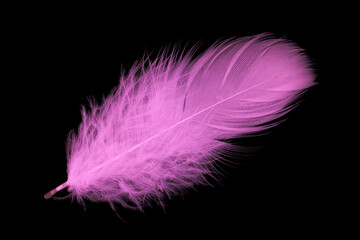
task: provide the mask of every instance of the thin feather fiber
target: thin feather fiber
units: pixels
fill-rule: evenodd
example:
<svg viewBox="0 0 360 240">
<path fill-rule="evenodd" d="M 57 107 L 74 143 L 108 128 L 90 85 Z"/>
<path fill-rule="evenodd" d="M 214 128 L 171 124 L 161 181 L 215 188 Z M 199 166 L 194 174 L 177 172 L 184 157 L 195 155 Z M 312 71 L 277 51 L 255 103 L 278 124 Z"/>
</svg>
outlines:
<svg viewBox="0 0 360 240">
<path fill-rule="evenodd" d="M 226 40 L 215 44 L 199 56 L 194 58 L 195 47 L 185 54 L 175 50 L 169 54 L 165 51 L 152 61 L 146 56 L 127 73 L 121 76 L 119 86 L 99 105 L 92 103 L 90 111 L 82 110 L 82 122 L 76 134 L 71 134 L 68 143 L 68 176 L 67 185 L 71 195 L 80 201 L 84 199 L 114 203 L 119 203 L 125 207 L 141 210 L 146 206 L 155 203 L 161 203 L 164 196 L 171 196 L 199 184 L 204 184 L 209 176 L 214 176 L 216 162 L 221 160 L 221 154 L 237 151 L 231 144 L 221 140 L 253 134 L 276 125 L 279 118 L 293 108 L 302 93 L 314 83 L 314 77 L 306 57 L 301 49 L 293 43 L 284 39 L 276 39 L 267 33 L 254 36 Z"/>
</svg>

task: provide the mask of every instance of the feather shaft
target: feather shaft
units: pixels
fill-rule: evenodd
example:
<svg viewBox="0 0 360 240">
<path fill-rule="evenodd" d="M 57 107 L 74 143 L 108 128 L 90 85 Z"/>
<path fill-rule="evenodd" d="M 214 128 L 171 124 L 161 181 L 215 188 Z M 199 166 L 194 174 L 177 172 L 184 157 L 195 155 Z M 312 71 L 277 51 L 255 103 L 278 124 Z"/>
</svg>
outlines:
<svg viewBox="0 0 360 240">
<path fill-rule="evenodd" d="M 111 164 L 116 161 L 120 157 L 125 155 L 133 151 L 144 144 L 145 144 L 150 141 L 168 131 L 197 116 L 223 103 L 236 97 L 245 92 L 250 90 L 263 84 L 268 81 L 263 81 L 244 90 L 229 97 L 209 106 L 186 118 L 167 128 L 163 130 L 143 141 L 137 144 L 128 150 L 119 154 L 115 156 L 110 160 L 103 163 L 88 171 L 92 172 L 96 171 L 102 168 L 106 165 Z"/>
<path fill-rule="evenodd" d="M 54 195 L 58 192 L 62 190 L 67 187 L 68 187 L 68 183 L 66 182 L 53 189 L 44 195 L 44 198 L 47 199 L 51 198 Z"/>
<path fill-rule="evenodd" d="M 175 49 L 169 57 L 165 51 L 152 62 L 146 57 L 132 68 L 126 76 L 122 74 L 119 87 L 106 98 L 101 106 L 91 103 L 91 112 L 82 111 L 83 120 L 77 134 L 70 135 L 68 145 L 68 180 L 43 196 L 47 199 L 66 187 L 80 203 L 84 199 L 114 203 L 119 203 L 126 207 L 140 209 L 154 201 L 160 203 L 163 197 L 178 193 L 186 188 L 208 183 L 205 177 L 217 172 L 215 161 L 234 149 L 230 142 L 220 141 L 258 133 L 282 122 L 279 118 L 298 105 L 299 96 L 314 84 L 314 77 L 306 57 L 296 45 L 284 39 L 275 39 L 265 33 L 254 36 L 229 40 L 215 44 L 196 59 L 192 59 L 194 49 L 184 56 L 182 52 L 179 58 Z"/>
</svg>

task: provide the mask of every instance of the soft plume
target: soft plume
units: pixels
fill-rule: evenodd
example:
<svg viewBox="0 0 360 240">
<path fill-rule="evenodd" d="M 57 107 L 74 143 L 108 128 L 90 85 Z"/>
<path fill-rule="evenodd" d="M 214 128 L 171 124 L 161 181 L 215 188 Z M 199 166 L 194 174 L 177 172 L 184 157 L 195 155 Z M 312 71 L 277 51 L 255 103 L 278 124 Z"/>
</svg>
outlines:
<svg viewBox="0 0 360 240">
<path fill-rule="evenodd" d="M 178 53 L 174 50 L 171 54 L 162 53 L 152 62 L 146 57 L 132 68 L 128 74 L 121 76 L 119 86 L 99 105 L 92 103 L 90 111 L 82 110 L 83 120 L 77 133 L 70 135 L 68 146 L 68 178 L 66 182 L 48 194 L 47 198 L 66 186 L 71 195 L 80 201 L 84 199 L 114 203 L 119 203 L 123 206 L 142 210 L 144 206 L 155 203 L 162 203 L 162 199 L 166 196 L 180 193 L 184 189 L 206 183 L 206 179 L 214 175 L 216 162 L 221 160 L 220 154 L 242 150 L 222 140 L 256 133 L 278 124 L 276 120 L 294 107 L 301 94 L 314 83 L 314 78 L 307 59 L 300 48 L 293 43 L 283 39 L 276 39 L 267 34 L 253 36 L 219 42 L 194 59 L 193 56 L 194 48 L 186 54 Z"/>
</svg>

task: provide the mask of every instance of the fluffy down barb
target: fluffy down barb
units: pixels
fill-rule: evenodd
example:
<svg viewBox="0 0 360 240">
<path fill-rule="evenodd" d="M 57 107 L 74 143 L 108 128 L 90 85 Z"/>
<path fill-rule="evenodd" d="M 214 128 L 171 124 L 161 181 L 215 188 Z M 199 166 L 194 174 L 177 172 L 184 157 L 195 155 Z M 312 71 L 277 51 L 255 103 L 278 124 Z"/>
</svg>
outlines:
<svg viewBox="0 0 360 240">
<path fill-rule="evenodd" d="M 174 53 L 167 55 L 162 53 L 153 61 L 143 60 L 131 69 L 128 74 L 121 77 L 119 86 L 107 97 L 101 105 L 92 104 L 90 112 L 82 111 L 83 120 L 77 133 L 70 136 L 68 144 L 68 180 L 61 188 L 67 187 L 71 194 L 79 200 L 85 199 L 121 204 L 125 207 L 140 209 L 153 202 L 160 203 L 164 196 L 176 194 L 185 189 L 200 184 L 206 183 L 206 177 L 215 173 L 214 163 L 220 159 L 219 155 L 230 149 L 232 145 L 218 139 L 228 139 L 258 132 L 273 126 L 278 118 L 292 109 L 300 94 L 314 83 L 314 78 L 306 58 L 300 49 L 295 44 L 283 39 L 276 39 L 264 34 L 254 36 L 229 40 L 215 44 L 194 60 L 191 53 L 183 55 Z"/>
</svg>

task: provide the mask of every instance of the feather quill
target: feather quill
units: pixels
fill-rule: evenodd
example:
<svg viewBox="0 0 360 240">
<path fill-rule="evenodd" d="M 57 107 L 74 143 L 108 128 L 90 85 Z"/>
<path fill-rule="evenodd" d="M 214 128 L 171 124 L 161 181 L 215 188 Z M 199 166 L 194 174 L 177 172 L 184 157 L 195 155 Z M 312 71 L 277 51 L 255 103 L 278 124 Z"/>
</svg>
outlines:
<svg viewBox="0 0 360 240">
<path fill-rule="evenodd" d="M 201 55 L 193 59 L 194 48 L 186 54 L 178 54 L 175 50 L 170 54 L 162 53 L 153 62 L 145 58 L 133 67 L 128 74 L 121 76 L 120 85 L 99 105 L 92 103 L 90 111 L 82 110 L 82 122 L 77 133 L 71 133 L 68 142 L 68 181 L 46 194 L 44 198 L 49 198 L 58 191 L 67 187 L 71 195 L 80 201 L 84 199 L 114 203 L 119 203 L 125 207 L 141 210 L 153 202 L 162 203 L 163 197 L 179 193 L 184 189 L 207 182 L 206 177 L 216 172 L 215 163 L 221 160 L 220 154 L 236 150 L 232 144 L 220 140 L 253 134 L 278 124 L 277 119 L 296 106 L 296 101 L 305 90 L 314 84 L 314 77 L 308 61 L 302 50 L 293 43 L 284 39 L 277 39 L 268 34 L 259 35 L 217 42 Z"/>
</svg>

